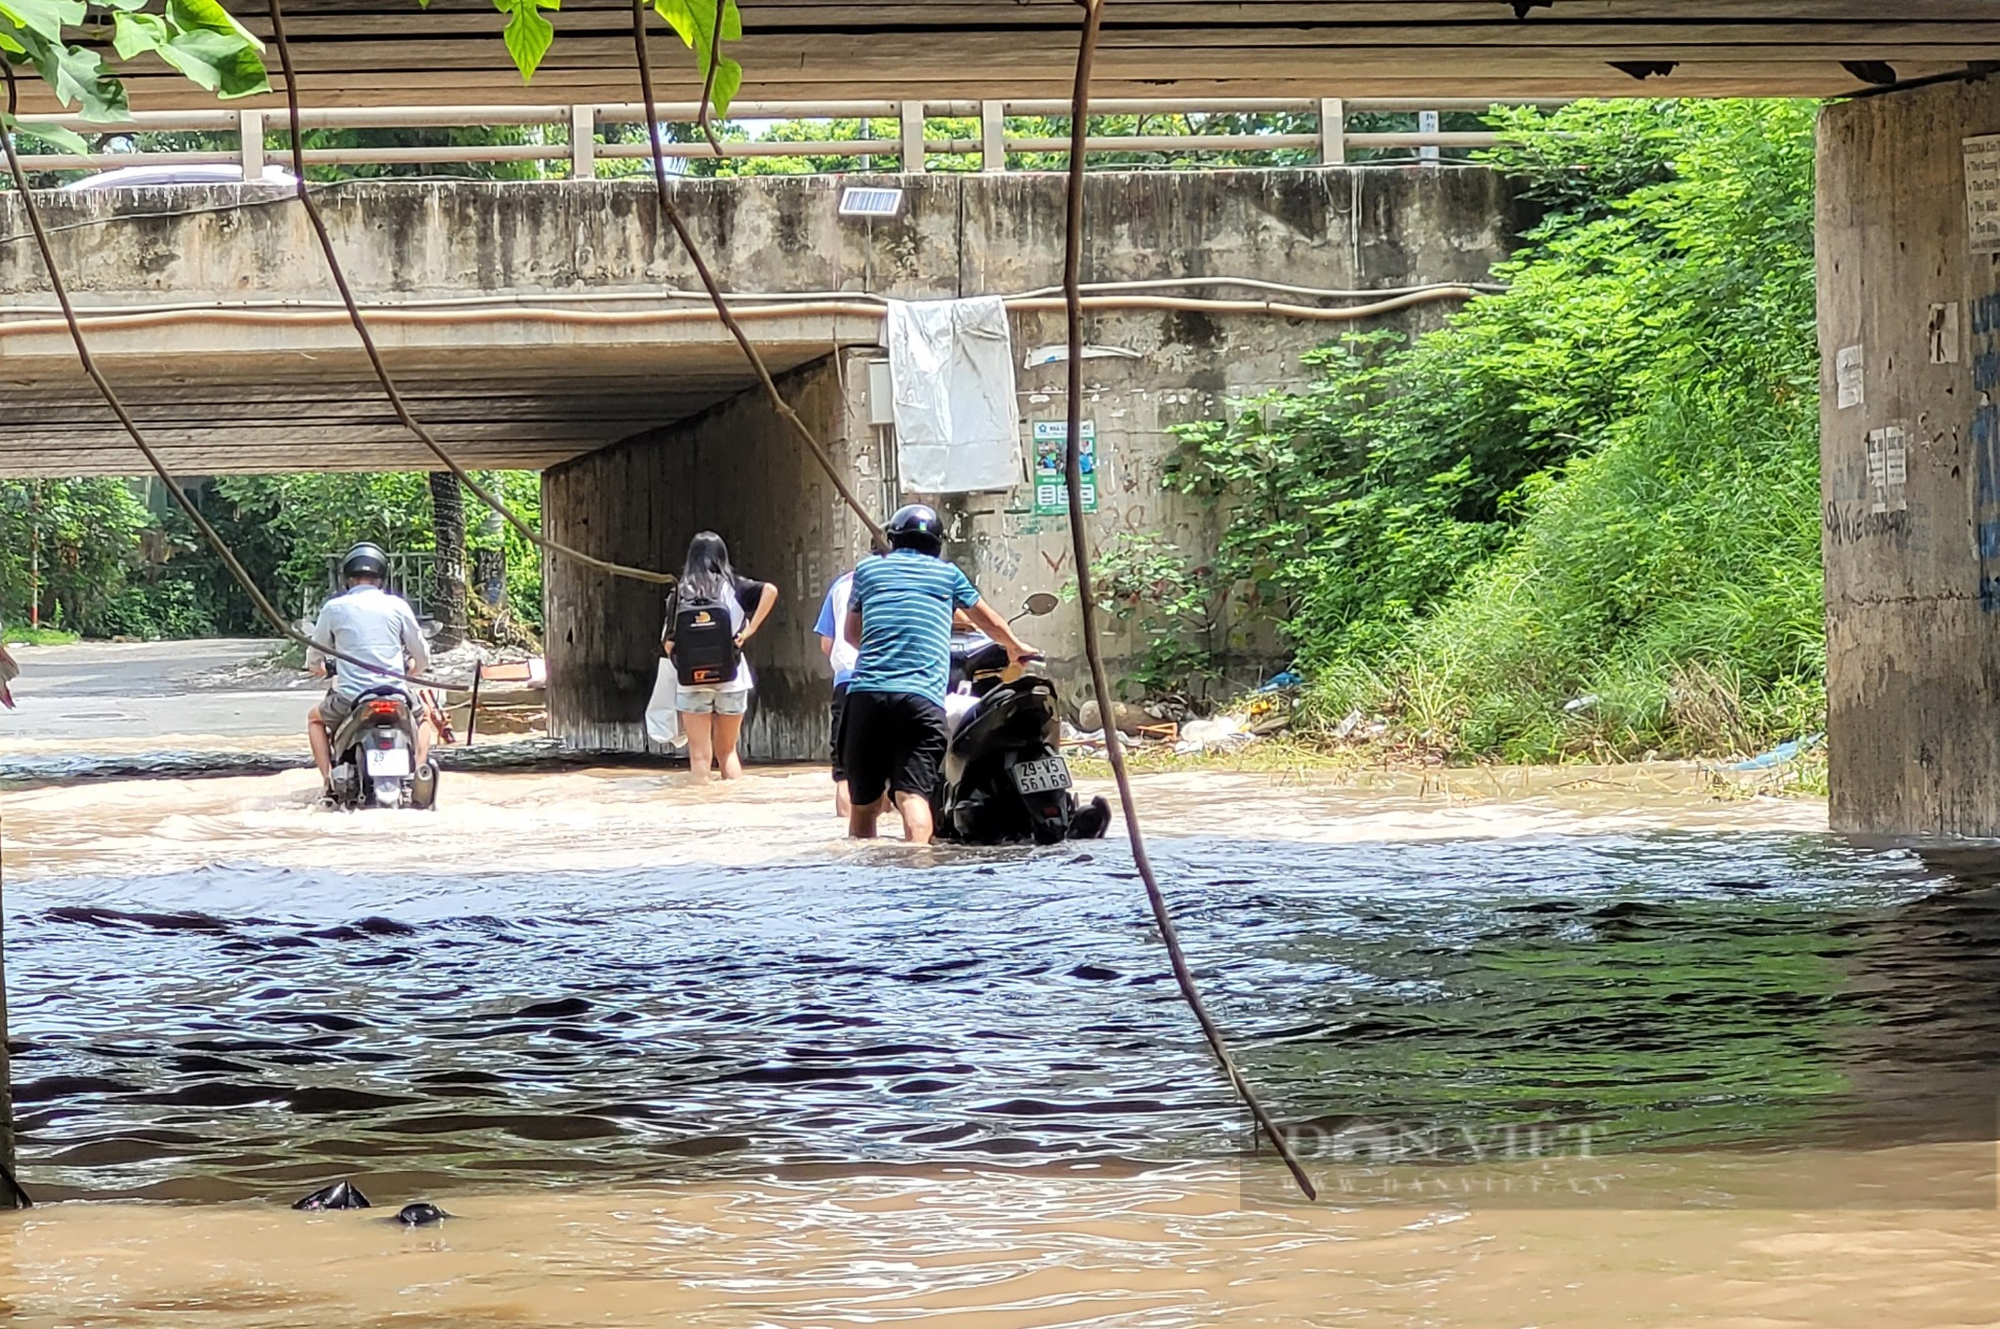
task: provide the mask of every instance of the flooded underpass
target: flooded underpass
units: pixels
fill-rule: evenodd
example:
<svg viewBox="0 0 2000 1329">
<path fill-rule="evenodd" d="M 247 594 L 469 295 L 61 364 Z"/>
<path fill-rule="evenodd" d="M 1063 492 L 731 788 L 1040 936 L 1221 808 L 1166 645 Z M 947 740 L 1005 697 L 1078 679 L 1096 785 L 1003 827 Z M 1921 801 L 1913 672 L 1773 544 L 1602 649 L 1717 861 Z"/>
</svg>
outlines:
<svg viewBox="0 0 2000 1329">
<path fill-rule="evenodd" d="M 1208 772 L 1148 777 L 1141 789 L 1193 965 L 1246 1070 L 1307 1155 L 1324 1200 L 1299 1204 L 1269 1150 L 1258 1153 L 1174 988 L 1123 843 L 976 851 L 842 843 L 822 772 L 758 772 L 738 790 L 689 790 L 650 770 L 457 775 L 439 813 L 344 816 L 307 809 L 309 774 L 14 789 L 4 798 L 9 1012 L 23 1179 L 43 1202 L 0 1236 L 0 1290 L 18 1323 L 799 1325 L 1614 1324 L 1847 1325 L 1993 1323 L 1997 879 L 1829 838 L 1815 803 L 1715 798 L 1684 768 L 1294 779 Z M 376 1210 L 298 1215 L 288 1202 L 337 1177 L 353 1177 Z M 408 1231 L 382 1217 L 423 1198 L 456 1217 Z"/>
</svg>

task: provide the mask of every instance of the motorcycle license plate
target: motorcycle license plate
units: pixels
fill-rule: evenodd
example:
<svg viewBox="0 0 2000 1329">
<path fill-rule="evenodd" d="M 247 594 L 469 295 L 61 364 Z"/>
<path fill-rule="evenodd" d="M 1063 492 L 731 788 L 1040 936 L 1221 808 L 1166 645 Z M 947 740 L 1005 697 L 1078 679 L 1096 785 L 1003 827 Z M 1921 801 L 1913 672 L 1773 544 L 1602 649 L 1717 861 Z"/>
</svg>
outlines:
<svg viewBox="0 0 2000 1329">
<path fill-rule="evenodd" d="M 386 778 L 408 778 L 413 772 L 411 751 L 398 747 L 386 749 L 371 750 L 366 753 L 367 772 L 371 777 Z"/>
<path fill-rule="evenodd" d="M 1071 784 L 1071 777 L 1065 760 L 1059 756 L 1017 763 L 1013 768 L 1013 778 L 1018 790 L 1025 794 L 1048 792 L 1069 788 Z"/>
</svg>

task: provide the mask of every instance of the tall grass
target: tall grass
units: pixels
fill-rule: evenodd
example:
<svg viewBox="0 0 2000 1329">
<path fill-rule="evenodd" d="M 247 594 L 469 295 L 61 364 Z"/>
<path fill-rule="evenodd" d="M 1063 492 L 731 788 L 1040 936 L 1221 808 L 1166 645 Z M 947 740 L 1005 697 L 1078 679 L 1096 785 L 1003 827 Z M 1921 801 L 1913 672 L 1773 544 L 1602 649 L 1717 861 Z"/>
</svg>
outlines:
<svg viewBox="0 0 2000 1329">
<path fill-rule="evenodd" d="M 1470 572 L 1451 595 L 1415 623 L 1401 646 L 1377 662 L 1323 672 L 1308 695 L 1308 714 L 1325 723 L 1358 709 L 1394 718 L 1418 741 L 1448 752 L 1496 754 L 1512 759 L 1743 751 L 1813 729 L 1823 711 L 1824 648 L 1818 527 L 1816 418 L 1800 400 L 1787 405 L 1734 392 L 1675 393 L 1612 430 L 1605 445 L 1546 478 L 1527 500 L 1525 518 L 1505 551 Z"/>
<path fill-rule="evenodd" d="M 1823 705 L 1813 299 L 1813 105 L 1794 101 L 1576 102 L 1553 113 L 1511 112 L 1493 161 L 1550 211 L 1500 272 L 1510 289 L 1469 303 L 1442 328 L 1406 343 L 1379 335 L 1350 336 L 1310 357 L 1311 383 L 1250 405 L 1236 419 L 1188 428 L 1169 485 L 1221 504 L 1227 527 L 1214 562 L 1218 580 L 1255 591 L 1240 601 L 1276 606 L 1283 634 L 1312 683 L 1306 715 L 1333 724 L 1357 710 L 1397 721 L 1396 736 L 1442 752 L 1532 758 L 1739 751 L 1814 728 Z"/>
</svg>

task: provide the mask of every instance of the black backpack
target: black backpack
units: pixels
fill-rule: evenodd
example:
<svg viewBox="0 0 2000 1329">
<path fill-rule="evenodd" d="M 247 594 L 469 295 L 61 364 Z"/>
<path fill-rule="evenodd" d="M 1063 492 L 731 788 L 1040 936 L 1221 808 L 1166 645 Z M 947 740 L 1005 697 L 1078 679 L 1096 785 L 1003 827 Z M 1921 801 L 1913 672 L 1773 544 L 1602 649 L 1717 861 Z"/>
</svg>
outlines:
<svg viewBox="0 0 2000 1329">
<path fill-rule="evenodd" d="M 685 687 L 714 687 L 735 679 L 741 659 L 731 612 L 733 595 L 725 590 L 725 599 L 708 600 L 677 591 L 673 599 L 672 618 L 668 626 L 679 684 Z"/>
</svg>

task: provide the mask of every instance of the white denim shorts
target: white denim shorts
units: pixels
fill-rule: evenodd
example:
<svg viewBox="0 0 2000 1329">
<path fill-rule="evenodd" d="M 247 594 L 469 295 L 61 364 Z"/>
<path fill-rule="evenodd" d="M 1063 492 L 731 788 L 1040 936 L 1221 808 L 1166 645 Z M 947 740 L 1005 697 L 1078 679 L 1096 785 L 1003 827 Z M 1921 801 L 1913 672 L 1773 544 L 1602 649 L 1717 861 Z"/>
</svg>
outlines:
<svg viewBox="0 0 2000 1329">
<path fill-rule="evenodd" d="M 750 694 L 749 690 L 723 691 L 717 688 L 693 688 L 682 686 L 675 691 L 675 708 L 682 713 L 699 714 L 746 715 Z"/>
</svg>

